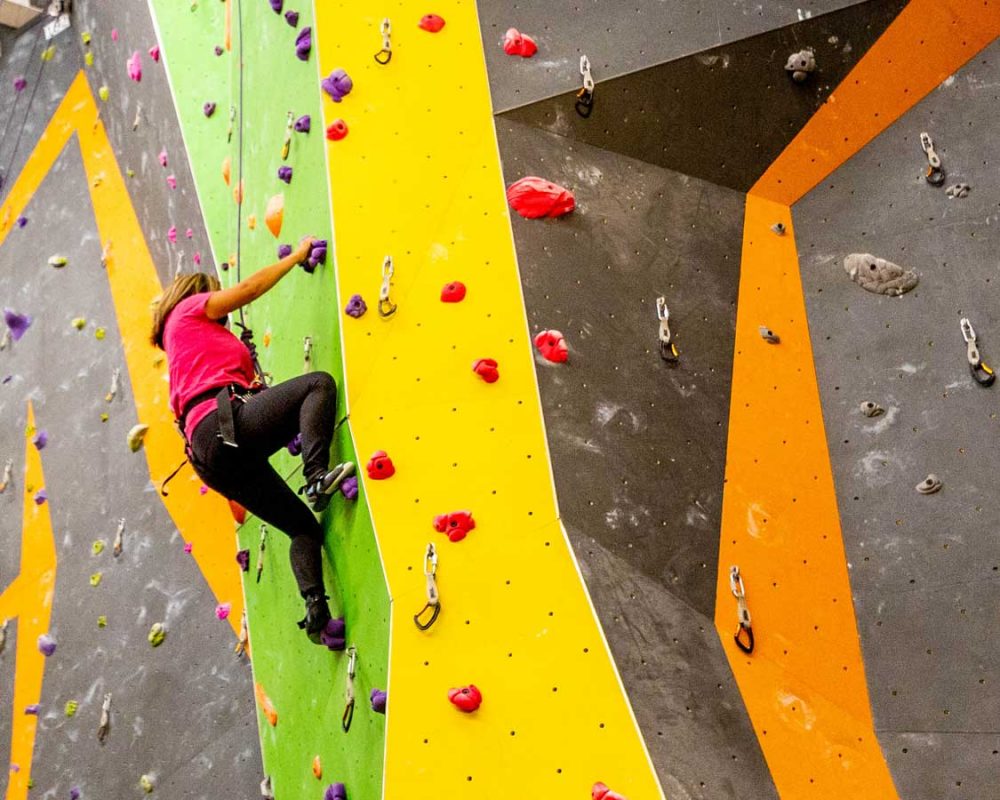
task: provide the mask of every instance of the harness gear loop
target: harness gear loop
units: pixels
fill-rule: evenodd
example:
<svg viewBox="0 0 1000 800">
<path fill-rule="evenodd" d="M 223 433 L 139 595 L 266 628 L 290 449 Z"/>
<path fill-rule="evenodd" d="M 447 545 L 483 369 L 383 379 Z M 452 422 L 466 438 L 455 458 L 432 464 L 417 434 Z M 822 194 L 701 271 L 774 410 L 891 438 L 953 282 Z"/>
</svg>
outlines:
<svg viewBox="0 0 1000 800">
<path fill-rule="evenodd" d="M 734 636 L 734 640 L 739 649 L 748 655 L 752 653 L 754 648 L 754 636 L 751 623 L 751 619 L 746 600 L 744 583 L 738 566 L 734 565 L 730 569 L 730 589 L 737 602 L 737 608 L 738 626 Z M 742 639 L 746 638 L 746 644 Z"/>
<path fill-rule="evenodd" d="M 436 579 L 438 560 L 437 552 L 433 543 L 429 543 L 425 554 L 423 571 L 426 578 L 427 603 L 414 617 L 414 621 L 419 630 L 426 631 L 434 624 L 438 617 L 441 609 L 440 599 Z M 422 618 L 428 610 L 432 612 L 428 620 L 423 623 Z"/>
<path fill-rule="evenodd" d="M 355 703 L 354 681 L 356 673 L 357 650 L 356 646 L 352 644 L 347 651 L 349 658 L 346 677 L 345 702 L 345 708 L 342 717 L 342 728 L 345 733 L 349 732 L 353 718 Z"/>
<path fill-rule="evenodd" d="M 582 55 L 580 61 L 580 73 L 583 79 L 583 86 L 577 94 L 577 99 L 575 106 L 577 113 L 582 117 L 587 118 L 591 115 L 593 104 L 593 97 L 595 85 L 591 72 L 591 66 L 587 55 Z"/>
<path fill-rule="evenodd" d="M 380 291 L 378 309 L 380 317 L 387 319 L 391 318 L 395 313 L 397 309 L 397 305 L 392 302 L 390 298 L 390 292 L 391 282 L 394 275 L 394 266 L 392 256 L 385 256 L 382 268 L 382 281 Z"/>
<path fill-rule="evenodd" d="M 290 148 L 294 130 L 294 113 L 290 110 L 287 114 L 285 134 L 284 140 L 281 153 L 281 157 L 283 161 L 287 160 L 290 153 Z"/>
<path fill-rule="evenodd" d="M 379 64 L 384 65 L 388 64 L 392 57 L 391 40 L 391 23 L 389 18 L 384 18 L 381 24 L 382 45 L 382 49 L 374 55 L 374 60 Z"/>
<path fill-rule="evenodd" d="M 945 179 L 945 174 L 942 168 L 941 160 L 934 148 L 933 142 L 929 134 L 923 131 L 920 135 L 921 147 L 927 158 L 928 166 L 925 177 L 928 183 L 937 186 L 942 184 Z"/>
<path fill-rule="evenodd" d="M 672 334 L 669 327 L 669 311 L 665 301 L 665 297 L 661 296 L 656 299 L 656 309 L 659 322 L 659 343 L 660 355 L 663 360 L 669 364 L 676 364 L 679 360 L 679 352 L 673 342 Z"/>
<path fill-rule="evenodd" d="M 264 567 L 264 556 L 266 548 L 266 541 L 268 529 L 266 523 L 260 523 L 260 538 L 258 550 L 258 559 L 256 571 L 256 581 L 259 585 L 261 578 Z"/>
<path fill-rule="evenodd" d="M 959 321 L 963 338 L 967 345 L 967 359 L 969 363 L 971 374 L 978 384 L 984 387 L 990 387 L 994 382 L 996 377 L 993 369 L 983 362 L 977 346 L 977 336 L 968 318 L 963 318 Z"/>
</svg>

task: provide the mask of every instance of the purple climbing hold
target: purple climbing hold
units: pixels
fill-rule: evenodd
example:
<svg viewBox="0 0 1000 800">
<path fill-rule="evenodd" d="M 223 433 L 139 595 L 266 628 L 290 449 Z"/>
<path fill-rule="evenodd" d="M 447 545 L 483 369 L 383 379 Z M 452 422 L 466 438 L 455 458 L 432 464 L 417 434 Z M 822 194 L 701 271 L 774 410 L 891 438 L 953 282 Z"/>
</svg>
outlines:
<svg viewBox="0 0 1000 800">
<path fill-rule="evenodd" d="M 16 92 L 20 93 L 27 87 L 27 83 L 26 79 L 22 76 L 17 76 L 13 81 L 13 87 Z"/>
<path fill-rule="evenodd" d="M 293 10 L 285 11 L 284 17 L 289 26 L 295 28 L 298 26 L 299 16 L 299 12 Z"/>
<path fill-rule="evenodd" d="M 386 710 L 387 694 L 385 691 L 374 688 L 371 691 L 370 698 L 372 710 L 378 713 L 384 714 Z"/>
<path fill-rule="evenodd" d="M 37 505 L 41 506 L 46 502 L 48 498 L 46 489 L 42 488 L 37 491 L 34 496 L 34 501 Z"/>
<path fill-rule="evenodd" d="M 311 245 L 309 257 L 308 257 L 310 266 L 313 268 L 318 265 L 325 264 L 326 260 L 327 250 L 328 245 L 326 240 L 316 240 Z"/>
<path fill-rule="evenodd" d="M 334 102 L 341 102 L 344 97 L 351 92 L 353 85 L 353 81 L 344 69 L 339 68 L 331 72 L 329 76 L 322 81 L 321 86 L 324 91 L 329 95 Z"/>
<path fill-rule="evenodd" d="M 291 456 L 296 456 L 301 455 L 302 451 L 302 437 L 301 433 L 297 433 L 295 437 L 286 445 L 286 447 Z"/>
<path fill-rule="evenodd" d="M 24 710 L 24 714 L 38 716 L 40 708 L 39 704 L 31 704 L 26 706 Z"/>
<path fill-rule="evenodd" d="M 331 650 L 338 651 L 344 650 L 346 646 L 346 627 L 343 618 L 334 618 L 329 621 L 320 636 L 321 643 Z"/>
<path fill-rule="evenodd" d="M 28 218 L 24 216 L 19 216 L 16 221 L 17 228 L 24 228 L 28 223 Z"/>
<path fill-rule="evenodd" d="M 47 432 L 43 429 L 37 431 L 32 440 L 33 443 L 40 452 L 48 443 L 48 437 Z"/>
<path fill-rule="evenodd" d="M 358 478 L 355 476 L 350 476 L 341 483 L 340 491 L 346 500 L 356 500 L 359 491 Z"/>
<path fill-rule="evenodd" d="M 56 640 L 47 633 L 39 635 L 37 643 L 39 651 L 46 657 L 50 657 L 55 653 L 57 646 Z"/>
<path fill-rule="evenodd" d="M 72 787 L 70 790 L 69 800 L 80 800 L 81 794 L 81 790 L 77 787 Z"/>
<path fill-rule="evenodd" d="M 273 11 L 277 14 L 281 14 L 283 7 L 283 0 L 270 0 L 270 5 Z"/>
<path fill-rule="evenodd" d="M 277 249 L 277 253 L 279 260 L 288 257 L 293 251 L 293 247 L 289 244 L 280 244 Z"/>
<path fill-rule="evenodd" d="M 216 45 L 214 49 L 215 55 L 218 56 L 222 56 L 224 52 L 224 51 L 223 47 Z"/>
<path fill-rule="evenodd" d="M 288 166 L 280 166 L 277 171 L 277 177 L 287 184 L 290 184 L 292 179 L 293 171 L 292 167 Z"/>
<path fill-rule="evenodd" d="M 311 50 L 311 27 L 304 27 L 299 33 L 296 40 L 296 54 L 299 59 L 303 61 L 308 61 Z"/>
<path fill-rule="evenodd" d="M 28 315 L 18 313 L 9 308 L 4 308 L 4 318 L 7 325 L 10 330 L 12 339 L 16 341 L 20 340 L 32 323 L 32 318 Z"/>
<path fill-rule="evenodd" d="M 305 133 L 309 133 L 311 128 L 311 119 L 310 115 L 304 115 L 299 117 L 294 124 L 295 131 Z"/>
<path fill-rule="evenodd" d="M 365 314 L 367 310 L 367 305 L 360 294 L 354 294 L 349 300 L 345 308 L 345 313 L 354 318 L 359 318 Z"/>
<path fill-rule="evenodd" d="M 327 788 L 324 794 L 324 800 L 347 800 L 346 786 L 342 783 L 334 783 Z"/>
<path fill-rule="evenodd" d="M 250 553 L 249 549 L 242 549 L 236 555 L 236 560 L 240 566 L 242 571 L 245 572 L 249 571 Z"/>
<path fill-rule="evenodd" d="M 214 113 L 216 109 L 216 102 L 206 102 L 203 106 L 203 112 L 206 117 L 211 117 Z"/>
</svg>

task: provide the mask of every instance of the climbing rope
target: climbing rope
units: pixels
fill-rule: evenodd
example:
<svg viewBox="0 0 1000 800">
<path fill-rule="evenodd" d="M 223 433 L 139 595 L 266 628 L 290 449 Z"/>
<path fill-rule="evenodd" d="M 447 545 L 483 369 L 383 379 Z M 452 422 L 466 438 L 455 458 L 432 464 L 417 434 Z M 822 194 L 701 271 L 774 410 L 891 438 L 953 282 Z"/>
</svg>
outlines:
<svg viewBox="0 0 1000 800">
<path fill-rule="evenodd" d="M 441 608 L 440 599 L 436 579 L 436 574 L 438 562 L 438 557 L 433 543 L 429 543 L 424 558 L 424 574 L 426 578 L 426 587 L 427 601 L 425 605 L 414 617 L 414 622 L 419 630 L 428 631 L 438 618 Z M 426 622 L 422 621 L 428 611 L 432 612 Z"/>
<path fill-rule="evenodd" d="M 37 90 L 41 82 L 47 61 L 39 57 L 40 64 L 29 94 L 27 106 L 16 136 L 13 147 L 4 170 L 0 175 L 0 200 L 3 199 L 8 177 L 12 167 L 24 132 Z M 5 145 L 8 139 L 9 126 L 15 115 L 19 95 L 18 94 L 5 124 L 3 133 L 0 137 L 0 150 Z M 38 44 L 42 41 L 44 34 L 44 26 L 39 25 L 39 29 L 32 47 L 30 59 L 34 58 Z"/>
<path fill-rule="evenodd" d="M 738 627 L 734 636 L 734 640 L 739 649 L 748 655 L 752 653 L 754 648 L 754 636 L 751 624 L 751 619 L 746 600 L 744 583 L 738 566 L 734 565 L 730 569 L 730 585 L 731 591 L 737 602 Z"/>
</svg>

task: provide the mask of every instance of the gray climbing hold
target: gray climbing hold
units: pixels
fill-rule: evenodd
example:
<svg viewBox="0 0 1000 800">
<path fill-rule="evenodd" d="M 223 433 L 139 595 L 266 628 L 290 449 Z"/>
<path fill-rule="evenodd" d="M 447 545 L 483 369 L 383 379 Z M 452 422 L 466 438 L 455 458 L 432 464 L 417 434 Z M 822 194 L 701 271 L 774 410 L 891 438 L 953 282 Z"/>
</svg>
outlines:
<svg viewBox="0 0 1000 800">
<path fill-rule="evenodd" d="M 780 236 L 785 234 L 786 229 L 783 223 L 779 221 L 775 223 L 770 227 L 771 231 Z"/>
<path fill-rule="evenodd" d="M 793 80 L 800 83 L 805 81 L 810 73 L 816 71 L 816 64 L 814 52 L 810 49 L 804 49 L 789 56 L 785 66 L 785 70 L 790 73 Z"/>
<path fill-rule="evenodd" d="M 943 486 L 941 480 L 933 473 L 929 475 L 915 487 L 917 492 L 926 495 L 932 494 L 938 492 Z"/>
<path fill-rule="evenodd" d="M 873 418 L 885 413 L 885 409 L 873 401 L 863 401 L 860 405 L 861 413 L 866 417 Z"/>
<path fill-rule="evenodd" d="M 968 183 L 957 183 L 946 189 L 947 196 L 952 199 L 958 199 L 967 197 L 971 189 Z"/>
<path fill-rule="evenodd" d="M 767 342 L 771 344 L 776 344 L 780 343 L 780 337 L 766 326 L 762 325 L 759 328 L 760 336 Z"/>
<path fill-rule="evenodd" d="M 905 269 L 896 264 L 869 254 L 852 253 L 844 259 L 844 267 L 850 278 L 867 291 L 874 293 L 895 296 L 899 296 L 911 290 L 918 284 L 919 278 L 914 271 Z"/>
</svg>

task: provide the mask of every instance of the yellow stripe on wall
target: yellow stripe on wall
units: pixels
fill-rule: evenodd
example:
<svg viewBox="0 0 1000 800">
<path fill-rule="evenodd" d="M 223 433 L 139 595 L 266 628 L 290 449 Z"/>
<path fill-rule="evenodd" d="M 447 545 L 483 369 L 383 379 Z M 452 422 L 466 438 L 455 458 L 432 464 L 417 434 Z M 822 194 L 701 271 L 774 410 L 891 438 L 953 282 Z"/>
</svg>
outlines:
<svg viewBox="0 0 1000 800">
<path fill-rule="evenodd" d="M 352 430 L 363 458 L 385 449 L 398 469 L 393 479 L 365 483 L 393 600 L 385 789 L 386 798 L 586 798 L 598 779 L 634 800 L 650 800 L 662 795 L 558 516 L 498 153 L 475 3 L 447 0 L 434 8 L 448 23 L 436 36 L 416 27 L 427 6 L 403 0 L 361 14 L 355 2 L 318 3 L 316 10 L 321 73 L 344 67 L 354 80 L 354 91 L 339 104 L 325 102 L 325 124 L 342 117 L 350 129 L 346 139 L 328 144 L 340 302 L 359 292 L 370 307 L 364 318 L 342 320 Z M 418 632 L 411 618 L 425 602 L 421 554 L 431 540 L 440 549 L 441 618 L 429 633 Z M 431 527 L 434 514 L 471 509 L 478 526 L 463 542 L 451 543 Z M 380 320 L 377 307 L 383 257 L 389 254 L 396 265 L 391 297 L 399 309 L 392 320 Z M 448 703 L 447 689 L 475 683 L 486 699 L 476 715 L 464 715 Z M 380 22 L 390 14 L 394 52 L 389 66 L 376 65 L 372 55 L 381 47 Z M 471 371 L 473 360 L 488 357 L 499 360 L 500 382 L 488 386 Z M 457 306 L 439 301 L 441 286 L 454 279 L 467 283 L 469 296 Z"/>
</svg>

